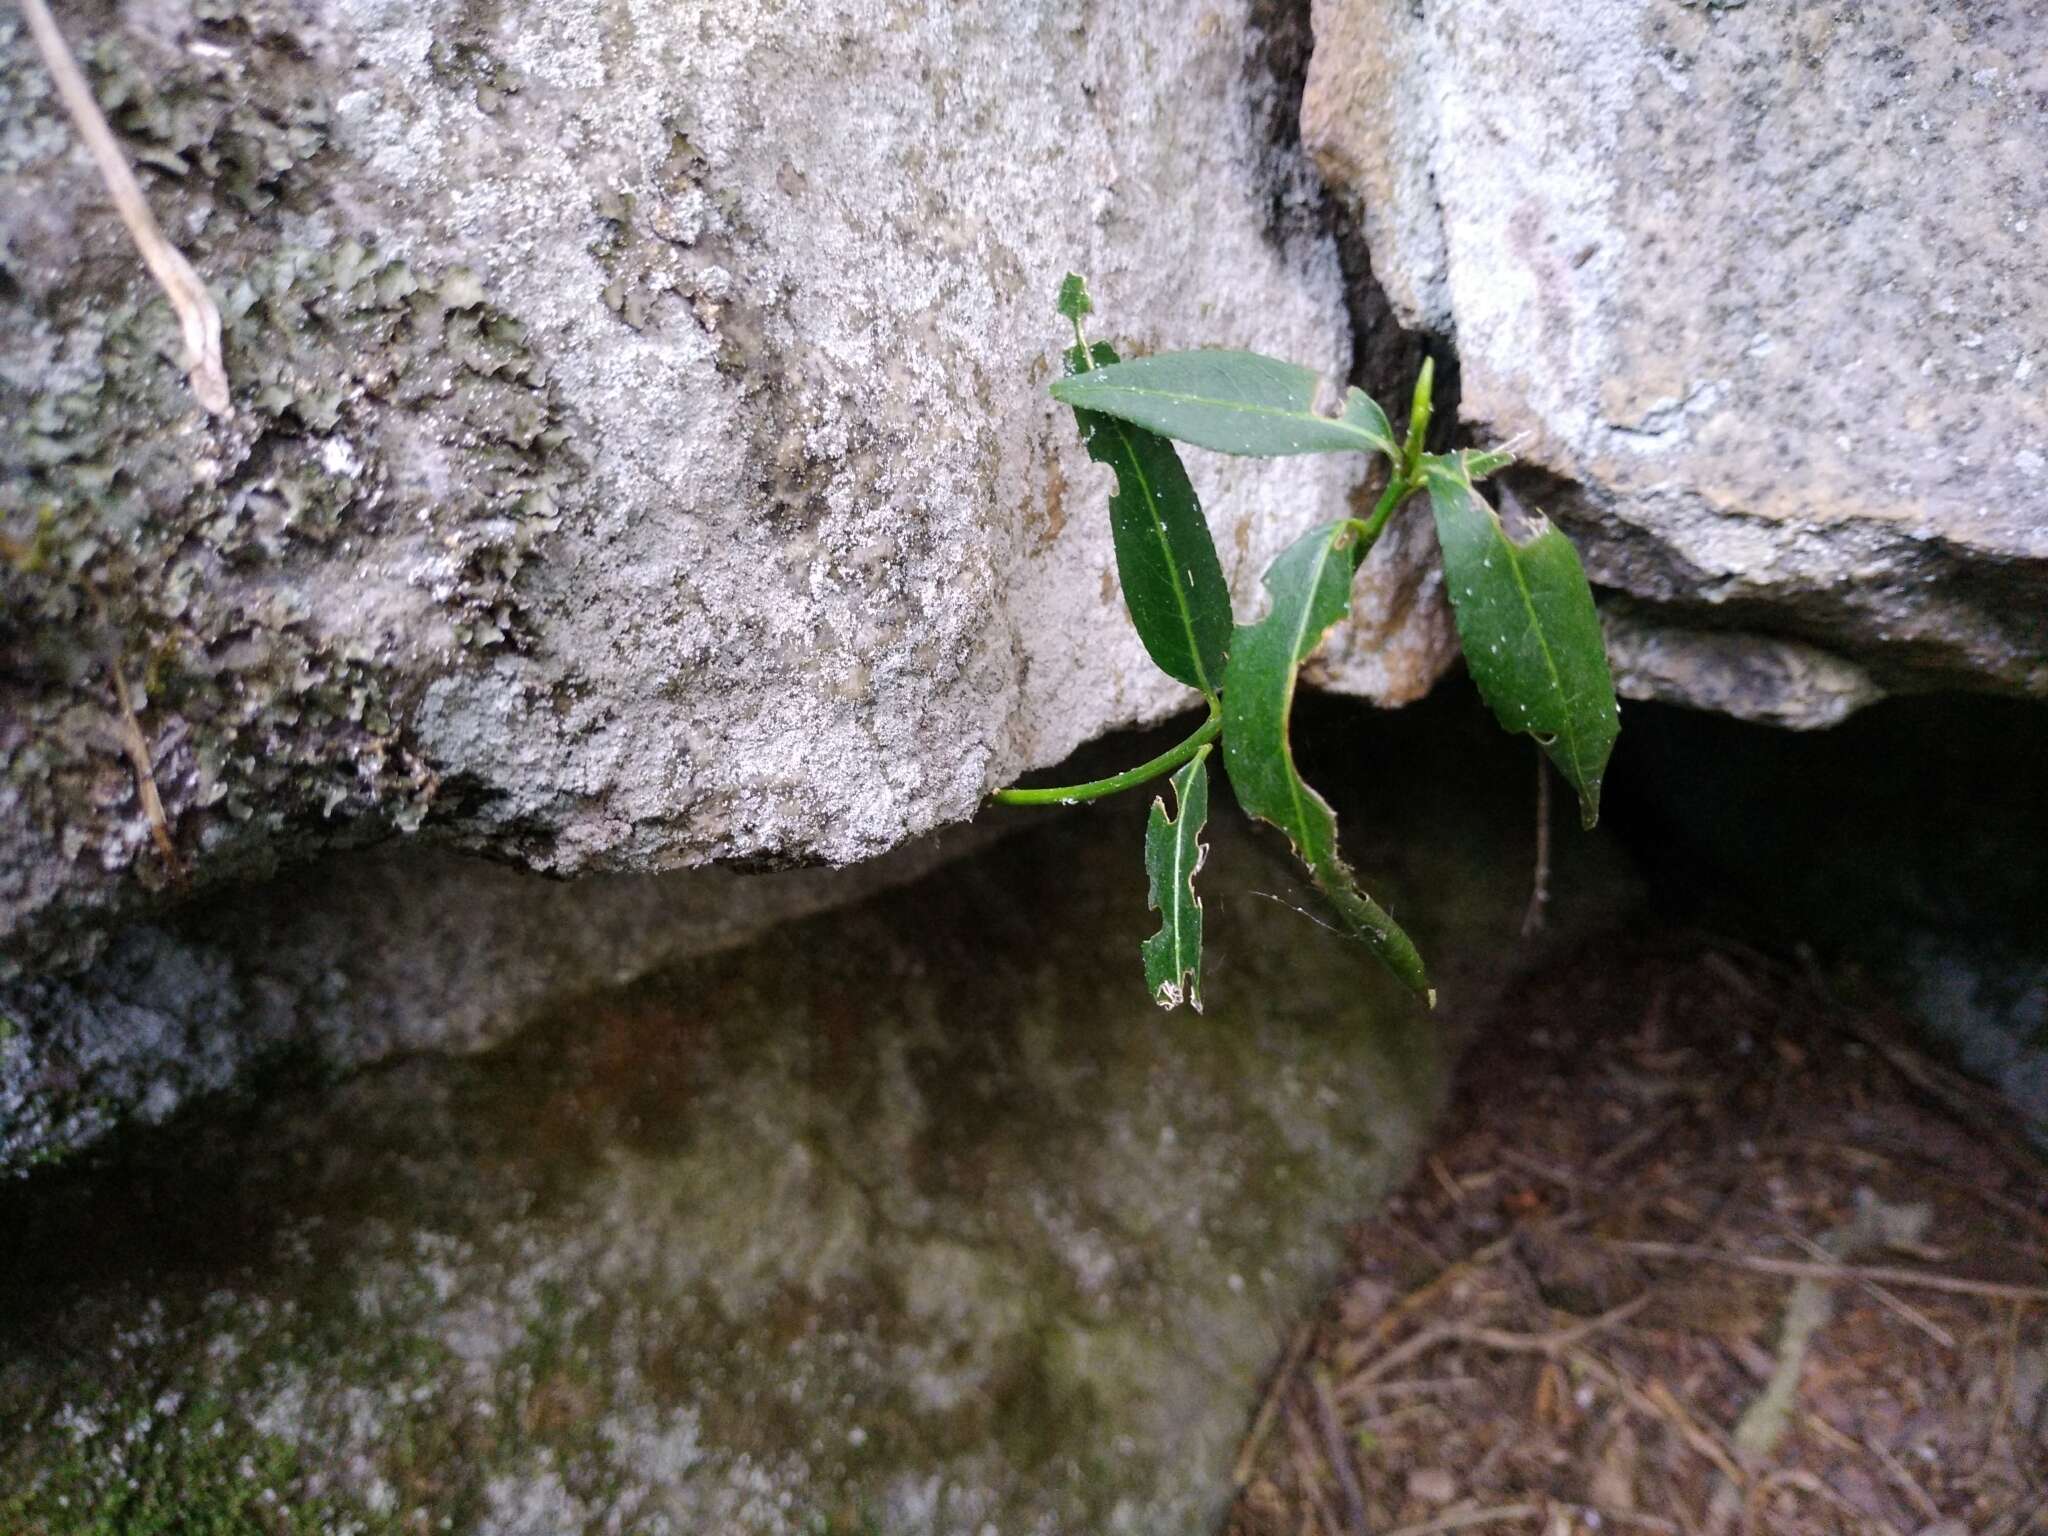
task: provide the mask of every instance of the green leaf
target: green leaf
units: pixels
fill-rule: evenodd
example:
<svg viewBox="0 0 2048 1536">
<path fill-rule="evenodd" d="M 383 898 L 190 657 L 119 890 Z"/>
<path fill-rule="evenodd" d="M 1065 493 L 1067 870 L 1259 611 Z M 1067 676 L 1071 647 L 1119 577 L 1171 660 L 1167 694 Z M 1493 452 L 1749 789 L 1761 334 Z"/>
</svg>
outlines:
<svg viewBox="0 0 2048 1536">
<path fill-rule="evenodd" d="M 1111 528 L 1121 587 L 1132 621 L 1149 656 L 1168 675 L 1213 697 L 1220 689 L 1232 627 L 1229 591 L 1199 500 L 1173 445 L 1164 438 L 1116 418 L 1077 408 L 1076 419 L 1088 456 L 1113 470 L 1118 486 L 1110 499 Z M 1107 343 L 1097 343 L 1085 355 L 1079 346 L 1068 349 L 1065 361 L 1071 379 L 1116 365 L 1117 355 Z"/>
<path fill-rule="evenodd" d="M 1322 377 L 1312 369 L 1245 351 L 1199 350 L 1146 357 L 1059 381 L 1051 392 L 1066 403 L 1116 417 L 1180 441 L 1226 453 L 1265 456 L 1352 450 L 1399 455 L 1399 446 L 1382 408 L 1354 386 L 1346 393 L 1341 415 L 1324 414 L 1315 409 L 1324 387 Z"/>
<path fill-rule="evenodd" d="M 1486 478 L 1513 463 L 1515 457 L 1513 453 L 1502 449 L 1488 450 L 1465 449 L 1458 452 L 1469 478 L 1475 482 Z"/>
<path fill-rule="evenodd" d="M 1394 974 L 1420 996 L 1435 1001 L 1421 959 L 1399 925 L 1358 888 L 1338 852 L 1336 818 L 1327 803 L 1300 778 L 1293 761 L 1289 729 L 1298 668 L 1319 645 L 1326 630 L 1347 614 L 1351 583 L 1364 549 L 1354 522 L 1342 521 L 1317 527 L 1284 550 L 1264 576 L 1271 603 L 1265 619 L 1237 630 L 1229 660 L 1224 698 L 1224 762 L 1232 787 L 1243 810 L 1282 829 L 1351 933 L 1366 941 Z"/>
<path fill-rule="evenodd" d="M 1206 745 L 1171 779 L 1179 820 L 1169 819 L 1163 797 L 1155 798 L 1149 816 L 1145 842 L 1145 864 L 1149 880 L 1148 907 L 1161 913 L 1163 929 L 1141 944 L 1147 986 L 1160 1006 L 1170 1010 L 1185 1001 L 1198 1012 L 1202 1011 L 1201 986 L 1202 905 L 1192 886 L 1207 853 L 1200 839 L 1208 814 L 1208 789 L 1205 760 L 1211 749 Z"/>
<path fill-rule="evenodd" d="M 1504 729 L 1532 734 L 1578 793 L 1585 827 L 1596 824 L 1603 774 L 1619 730 L 1618 712 L 1602 631 L 1588 582 L 1571 542 L 1541 515 L 1529 516 L 1503 491 L 1504 504 L 1518 525 L 1513 535 L 1475 489 L 1465 462 L 1449 456 L 1429 456 L 1423 463 L 1457 627 L 1470 673 Z"/>
<path fill-rule="evenodd" d="M 1093 311 L 1093 304 L 1084 276 L 1070 272 L 1063 278 L 1056 303 L 1057 312 L 1066 318 L 1077 323 Z"/>
</svg>

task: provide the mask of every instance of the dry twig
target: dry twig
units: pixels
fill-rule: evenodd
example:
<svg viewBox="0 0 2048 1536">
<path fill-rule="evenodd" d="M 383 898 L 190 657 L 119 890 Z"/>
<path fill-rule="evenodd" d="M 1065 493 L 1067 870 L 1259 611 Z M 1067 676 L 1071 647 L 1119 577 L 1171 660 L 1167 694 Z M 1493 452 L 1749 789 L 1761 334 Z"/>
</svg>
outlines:
<svg viewBox="0 0 2048 1536">
<path fill-rule="evenodd" d="M 1686 1445 L 1722 1472 L 1734 1484 L 1741 1487 L 1747 1481 L 1730 1450 L 1721 1441 L 1702 1427 L 1661 1383 L 1652 1381 L 1647 1388 L 1638 1387 L 1619 1370 L 1590 1351 L 1572 1350 L 1569 1359 L 1582 1370 L 1604 1381 L 1635 1409 L 1673 1425 Z"/>
<path fill-rule="evenodd" d="M 1342 1422 L 1332 1394 L 1328 1373 L 1318 1368 L 1312 1375 L 1311 1384 L 1318 1425 L 1324 1444 L 1324 1451 L 1339 1485 L 1348 1530 L 1352 1536 L 1370 1536 L 1370 1522 L 1357 1470 L 1344 1437 Z"/>
<path fill-rule="evenodd" d="M 1744 1502 L 1743 1515 L 1745 1533 L 1755 1532 L 1761 1503 L 1772 1492 L 1781 1487 L 1792 1487 L 1822 1500 L 1849 1518 L 1850 1529 L 1858 1529 L 1867 1524 L 1874 1524 L 1883 1536 L 1903 1536 L 1896 1527 L 1881 1517 L 1869 1514 L 1846 1500 L 1821 1479 L 1802 1469 L 1785 1469 L 1770 1473 L 1756 1482 Z"/>
<path fill-rule="evenodd" d="M 44 0 L 21 0 L 24 14 L 60 96 L 91 153 L 116 210 L 153 276 L 163 289 L 179 321 L 185 347 L 187 376 L 196 397 L 207 411 L 218 416 L 229 411 L 229 391 L 223 363 L 220 315 L 205 287 L 185 257 L 166 240 L 125 157 Z"/>
<path fill-rule="evenodd" d="M 1617 1325 L 1642 1309 L 1651 1298 L 1651 1292 L 1645 1293 L 1593 1318 L 1549 1334 L 1539 1335 L 1523 1334 L 1487 1328 L 1463 1328 L 1455 1331 L 1458 1338 L 1501 1352 L 1542 1354 L 1553 1358 L 1566 1353 L 1589 1337 Z"/>
<path fill-rule="evenodd" d="M 1498 1506 L 1450 1514 L 1412 1525 L 1398 1527 L 1385 1536 L 1436 1536 L 1481 1525 L 1516 1520 L 1541 1518 L 1545 1512 L 1541 1505 L 1524 1503 Z"/>
<path fill-rule="evenodd" d="M 1952 1351 L 1957 1347 L 1954 1336 L 1925 1314 L 1873 1281 L 1860 1279 L 1861 1286 L 1885 1308 L 1917 1328 L 1944 1348 Z M 1823 1246 L 1801 1233 L 1788 1229 L 1786 1236 L 1818 1262 L 1833 1265 L 1840 1263 Z"/>
<path fill-rule="evenodd" d="M 149 745 L 134 708 L 121 657 L 116 651 L 110 668 L 118 707 L 116 729 L 121 746 L 134 774 L 139 799 L 148 821 L 153 840 L 174 882 L 183 880 L 184 869 L 171 834 L 168 821 L 154 776 Z"/>
<path fill-rule="evenodd" d="M 2048 1287 L 1990 1281 L 1884 1266 L 1865 1266 L 1797 1261 L 1730 1253 L 1701 1245 L 1635 1240 L 1607 1240 L 1610 1247 L 1642 1257 L 1713 1262 L 1778 1276 L 1825 1281 L 1852 1281 L 1919 1288 L 1989 1299 L 2032 1302 L 2048 1301 Z"/>
<path fill-rule="evenodd" d="M 1308 1351 L 1314 1335 L 1312 1323 L 1302 1323 L 1295 1331 L 1285 1355 L 1273 1376 L 1234 1465 L 1233 1485 L 1241 1490 L 1249 1483 L 1262 1448 L 1276 1418 L 1289 1384 Z"/>
</svg>

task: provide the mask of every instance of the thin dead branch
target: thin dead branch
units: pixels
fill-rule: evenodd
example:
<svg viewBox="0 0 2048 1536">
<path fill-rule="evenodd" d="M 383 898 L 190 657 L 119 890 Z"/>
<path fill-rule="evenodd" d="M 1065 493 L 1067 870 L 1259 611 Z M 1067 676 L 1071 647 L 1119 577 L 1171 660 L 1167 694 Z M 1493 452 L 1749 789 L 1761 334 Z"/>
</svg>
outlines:
<svg viewBox="0 0 2048 1536">
<path fill-rule="evenodd" d="M 1731 1253 L 1699 1245 L 1636 1240 L 1608 1240 L 1608 1246 L 1644 1258 L 1714 1262 L 1765 1274 L 1830 1282 L 1862 1282 L 1918 1288 L 1989 1299 L 2031 1302 L 2048 1302 L 2048 1287 L 1982 1280 L 1885 1266 L 1866 1266 L 1797 1261 Z"/>
<path fill-rule="evenodd" d="M 139 799 L 148 821 L 153 840 L 174 882 L 183 881 L 184 868 L 175 844 L 154 775 L 149 744 L 138 719 L 126 679 L 124 664 L 118 652 L 113 656 L 110 669 L 117 703 L 116 732 L 134 775 Z"/>
<path fill-rule="evenodd" d="M 1553 1333 L 1540 1335 L 1522 1334 L 1487 1328 L 1469 1328 L 1458 1331 L 1461 1338 L 1495 1351 L 1514 1353 L 1532 1353 L 1555 1357 L 1562 1355 L 1587 1339 L 1624 1321 L 1641 1310 L 1651 1300 L 1651 1293 L 1647 1292 L 1596 1317 Z"/>
<path fill-rule="evenodd" d="M 212 415 L 227 414 L 231 402 L 223 361 L 219 312 L 199 277 L 184 256 L 165 238 L 119 145 L 44 0 L 20 0 L 27 22 L 60 96 L 94 160 L 116 210 L 154 278 L 163 289 L 180 323 L 189 382 L 201 405 Z"/>
<path fill-rule="evenodd" d="M 1446 1533 L 1507 1521 L 1541 1518 L 1545 1512 L 1542 1505 L 1522 1503 L 1466 1511 L 1441 1516 L 1425 1522 L 1399 1527 L 1387 1532 L 1385 1536 L 1441 1536 Z"/>
<path fill-rule="evenodd" d="M 1242 1489 L 1250 1483 L 1260 1453 L 1276 1419 L 1289 1385 L 1308 1351 L 1314 1336 L 1314 1327 L 1310 1322 L 1297 1326 L 1283 1360 L 1275 1371 L 1248 1433 L 1242 1444 L 1233 1469 L 1233 1486 Z"/>
<path fill-rule="evenodd" d="M 1347 1443 L 1327 1372 L 1319 1369 L 1310 1376 L 1318 1428 L 1324 1443 L 1324 1453 L 1337 1480 L 1343 1504 L 1347 1530 L 1351 1536 L 1371 1536 L 1370 1522 L 1356 1466 Z"/>
<path fill-rule="evenodd" d="M 1924 1333 L 1936 1343 L 1951 1351 L 1957 1347 L 1954 1336 L 1925 1314 L 1874 1281 L 1860 1280 L 1863 1289 L 1887 1309 Z M 1837 1263 L 1823 1246 L 1800 1233 L 1788 1230 L 1787 1237 L 1817 1262 L 1831 1265 Z"/>
</svg>

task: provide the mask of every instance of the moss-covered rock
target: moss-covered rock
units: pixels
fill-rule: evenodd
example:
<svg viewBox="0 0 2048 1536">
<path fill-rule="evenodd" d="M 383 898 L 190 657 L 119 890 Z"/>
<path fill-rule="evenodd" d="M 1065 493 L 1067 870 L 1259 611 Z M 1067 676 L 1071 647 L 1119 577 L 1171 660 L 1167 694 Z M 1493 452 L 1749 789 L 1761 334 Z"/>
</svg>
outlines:
<svg viewBox="0 0 2048 1536">
<path fill-rule="evenodd" d="M 1212 952 L 1207 1016 L 1156 1010 L 1139 979 L 1141 803 L 1047 824 L 903 890 L 614 994 L 587 998 L 487 1056 L 408 1059 L 321 1096 L 275 1095 L 240 1119 L 216 1111 L 126 1146 L 114 1164 L 38 1176 L 0 1195 L 0 1423 L 0 1475 L 17 1525 L 59 1536 L 153 1506 L 108 1468 L 134 1466 L 147 1497 L 267 1511 L 246 1528 L 512 1532 L 1191 1532 L 1215 1514 L 1263 1372 L 1338 1257 L 1346 1225 L 1403 1171 L 1439 1097 L 1450 1036 L 1351 944 L 1292 909 L 1289 864 L 1220 812 L 1203 884 Z M 1355 852 L 1433 951 L 1450 997 L 1474 1008 L 1500 973 L 1526 891 L 1518 755 L 1441 762 L 1396 835 L 1353 803 Z M 1561 872 L 1560 919 L 1610 898 L 1574 864 Z M 1336 729 L 1318 750 L 1350 756 L 1359 744 Z"/>
</svg>

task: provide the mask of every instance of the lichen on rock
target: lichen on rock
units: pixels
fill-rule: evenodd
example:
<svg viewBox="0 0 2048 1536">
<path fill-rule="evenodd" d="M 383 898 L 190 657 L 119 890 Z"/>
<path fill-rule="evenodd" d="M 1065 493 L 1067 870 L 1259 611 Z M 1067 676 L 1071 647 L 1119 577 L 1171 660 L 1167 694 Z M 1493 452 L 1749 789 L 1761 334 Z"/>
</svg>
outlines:
<svg viewBox="0 0 2048 1536">
<path fill-rule="evenodd" d="M 853 862 L 972 813 L 987 790 L 1111 727 L 1160 718 L 1182 701 L 1147 669 L 1111 585 L 1097 478 L 1041 389 L 1059 342 L 1049 295 L 1067 266 L 1095 271 L 1118 330 L 1141 345 L 1248 342 L 1344 372 L 1350 355 L 1340 272 L 1307 163 L 1274 126 L 1293 100 L 1266 35 L 1271 7 L 1233 3 L 1192 25 L 1159 0 L 1133 0 L 1112 22 L 1074 7 L 898 10 L 850 0 L 825 19 L 737 4 L 655 7 L 219 3 L 125 1 L 69 18 L 91 79 L 165 226 L 221 301 L 235 409 L 217 422 L 196 413 L 165 353 L 173 333 L 16 25 L 0 28 L 8 325 L 0 340 L 7 432 L 0 524 L 19 555 L 6 569 L 0 953 L 9 967 L 77 965 L 117 915 L 153 911 L 163 879 L 130 769 L 109 746 L 114 656 L 123 658 L 179 855 L 199 887 L 407 829 L 553 873 Z M 1243 598 L 1269 554 L 1353 492 L 1364 465 L 1333 461 L 1196 467 Z M 1359 611 L 1411 643 L 1359 661 L 1352 685 L 1392 700 L 1419 695 L 1448 661 L 1439 604 L 1411 602 L 1419 560 L 1377 568 Z"/>
<path fill-rule="evenodd" d="M 10 540 L 0 571 L 0 644 L 5 646 L 0 902 L 6 918 L 0 966 L 62 968 L 92 954 L 107 918 L 165 882 L 131 769 L 118 754 L 117 666 L 146 725 L 155 783 L 185 858 L 205 883 L 273 868 L 326 841 L 419 824 L 438 777 L 403 735 L 418 668 L 458 665 L 464 650 L 519 644 L 518 569 L 558 521 L 561 490 L 580 474 L 554 393 L 513 317 L 489 304 L 468 268 L 380 255 L 338 227 L 328 203 L 336 192 L 317 74 L 284 31 L 194 18 L 202 42 L 217 28 L 236 45 L 177 51 L 125 30 L 100 38 L 82 60 L 188 250 L 214 273 L 237 409 L 218 423 L 197 412 L 167 358 L 176 329 L 91 178 L 17 28 L 0 33 L 0 102 L 15 128 L 4 262 L 15 302 L 0 379 L 0 521 Z M 423 467 L 458 456 L 462 466 L 421 506 L 416 486 Z"/>
</svg>

